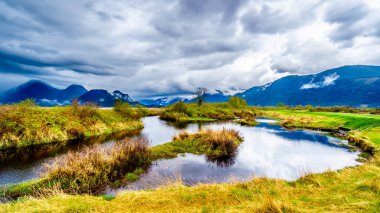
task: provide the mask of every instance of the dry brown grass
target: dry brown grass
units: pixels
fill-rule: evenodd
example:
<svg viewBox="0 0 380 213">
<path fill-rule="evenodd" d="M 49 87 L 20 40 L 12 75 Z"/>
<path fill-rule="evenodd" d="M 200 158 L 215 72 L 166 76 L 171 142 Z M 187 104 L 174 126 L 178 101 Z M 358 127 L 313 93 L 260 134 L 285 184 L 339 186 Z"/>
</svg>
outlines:
<svg viewBox="0 0 380 213">
<path fill-rule="evenodd" d="M 220 130 L 205 129 L 193 134 L 189 133 L 185 131 L 180 133 L 172 139 L 175 141 L 187 141 L 192 144 L 196 147 L 196 152 L 205 154 L 208 161 L 213 162 L 220 166 L 226 166 L 232 164 L 237 153 L 238 148 L 243 139 L 238 131 L 231 129 L 226 129 L 224 128 Z"/>
<path fill-rule="evenodd" d="M 148 141 L 146 139 L 139 138 L 135 139 L 127 139 L 117 142 L 109 149 L 105 149 L 98 145 L 94 147 L 86 149 L 80 152 L 71 152 L 51 165 L 47 165 L 46 179 L 54 185 L 59 185 L 62 190 L 68 193 L 88 193 L 92 194 L 97 192 L 105 186 L 114 182 L 112 181 L 123 179 L 127 173 L 132 172 L 138 168 L 145 167 L 150 164 L 149 157 Z"/>
</svg>

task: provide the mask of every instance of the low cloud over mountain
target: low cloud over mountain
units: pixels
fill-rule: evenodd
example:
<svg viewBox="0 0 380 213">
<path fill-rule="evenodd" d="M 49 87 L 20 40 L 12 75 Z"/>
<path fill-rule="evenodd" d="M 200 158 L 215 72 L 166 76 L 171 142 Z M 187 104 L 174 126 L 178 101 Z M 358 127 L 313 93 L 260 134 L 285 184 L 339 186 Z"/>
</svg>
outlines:
<svg viewBox="0 0 380 213">
<path fill-rule="evenodd" d="M 254 85 L 261 85 L 291 74 L 308 74 L 335 67 L 352 64 L 367 64 L 380 65 L 380 3 L 376 0 L 347 0 L 325 1 L 319 0 L 303 1 L 289 0 L 271 1 L 257 0 L 253 1 L 183 0 L 165 0 L 149 1 L 135 0 L 107 1 L 73 0 L 65 1 L 51 0 L 31 1 L 23 0 L 17 1 L 5 0 L 0 2 L 1 41 L 0 46 L 0 92 L 31 79 L 39 79 L 59 88 L 72 83 L 82 84 L 89 89 L 103 88 L 112 91 L 118 89 L 129 92 L 133 97 L 160 96 L 191 93 L 198 86 L 214 89 L 227 90 L 234 88 L 248 88 Z M 311 87 L 324 86 L 316 82 L 309 82 Z"/>
</svg>

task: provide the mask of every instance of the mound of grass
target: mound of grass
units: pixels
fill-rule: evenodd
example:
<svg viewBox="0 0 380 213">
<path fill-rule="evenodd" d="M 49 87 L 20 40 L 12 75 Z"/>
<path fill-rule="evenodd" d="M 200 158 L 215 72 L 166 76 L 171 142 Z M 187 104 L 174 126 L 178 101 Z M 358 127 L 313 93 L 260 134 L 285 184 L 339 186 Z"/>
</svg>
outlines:
<svg viewBox="0 0 380 213">
<path fill-rule="evenodd" d="M 23 147 L 34 145 L 85 137 L 127 130 L 132 130 L 141 129 L 143 125 L 136 113 L 129 115 L 123 111 L 98 109 L 95 105 L 76 105 L 64 107 L 45 108 L 36 106 L 32 101 L 29 100 L 13 105 L 6 105 L 0 106 L 0 149 Z M 139 110 L 133 109 L 127 109 L 133 112 Z"/>
<path fill-rule="evenodd" d="M 235 130 L 225 129 L 219 130 L 215 130 L 207 129 L 193 134 L 186 132 L 182 132 L 173 138 L 172 142 L 156 146 L 151 148 L 152 156 L 154 160 L 172 158 L 176 157 L 179 153 L 183 153 L 204 154 L 212 161 L 216 161 L 217 159 L 231 157 L 235 156 L 237 151 L 238 147 L 243 140 L 239 133 Z"/>
<path fill-rule="evenodd" d="M 66 155 L 51 165 L 48 165 L 46 174 L 44 178 L 48 182 L 57 186 L 64 192 L 73 194 L 82 193 L 87 193 L 92 194 L 97 192 L 104 186 L 112 184 L 114 181 L 122 179 L 126 176 L 128 180 L 136 169 L 141 168 L 145 168 L 150 165 L 148 143 L 146 139 L 137 138 L 139 139 L 127 139 L 117 142 L 109 149 L 105 149 L 98 146 L 88 148 L 80 152 L 73 152 Z"/>
</svg>

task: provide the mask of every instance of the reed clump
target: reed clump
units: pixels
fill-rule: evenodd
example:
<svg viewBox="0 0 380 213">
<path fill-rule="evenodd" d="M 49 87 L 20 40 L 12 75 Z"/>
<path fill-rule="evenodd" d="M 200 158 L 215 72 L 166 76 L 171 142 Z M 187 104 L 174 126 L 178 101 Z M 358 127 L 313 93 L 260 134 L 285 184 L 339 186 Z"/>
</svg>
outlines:
<svg viewBox="0 0 380 213">
<path fill-rule="evenodd" d="M 199 133 L 201 144 L 206 147 L 207 147 L 206 154 L 211 157 L 216 157 L 221 156 L 230 155 L 235 153 L 239 145 L 243 139 L 240 135 L 238 131 L 231 129 L 224 129 L 217 131 L 209 129 L 206 130 Z"/>
<path fill-rule="evenodd" d="M 185 131 L 180 133 L 174 137 L 172 142 L 153 147 L 151 149 L 153 159 L 155 160 L 167 158 L 173 158 L 177 156 L 177 154 L 184 153 L 205 154 L 208 159 L 209 160 L 214 162 L 225 158 L 236 156 L 237 152 L 239 146 L 243 140 L 238 131 L 230 129 L 223 129 L 219 130 L 205 129 L 207 130 L 202 130 L 196 133 L 190 133 Z"/>
<path fill-rule="evenodd" d="M 60 187 L 64 192 L 73 194 L 84 193 L 94 194 L 107 185 L 112 185 L 114 181 L 127 180 L 131 173 L 142 168 L 145 168 L 150 165 L 148 142 L 145 138 L 136 138 L 134 139 L 127 139 L 117 142 L 109 149 L 104 149 L 97 145 L 91 148 L 87 148 L 80 152 L 73 152 L 68 154 L 51 165 L 47 165 L 45 178 L 47 183 Z"/>
</svg>

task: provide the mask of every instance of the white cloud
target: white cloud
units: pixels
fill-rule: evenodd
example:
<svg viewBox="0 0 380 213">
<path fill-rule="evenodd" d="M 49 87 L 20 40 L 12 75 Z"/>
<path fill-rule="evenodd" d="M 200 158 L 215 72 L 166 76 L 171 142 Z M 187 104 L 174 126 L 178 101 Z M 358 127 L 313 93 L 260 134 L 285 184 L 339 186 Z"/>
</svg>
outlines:
<svg viewBox="0 0 380 213">
<path fill-rule="evenodd" d="M 313 83 L 314 79 L 309 83 L 307 84 L 302 85 L 300 89 L 311 89 L 322 88 L 327 86 L 334 85 L 335 82 L 340 76 L 335 73 L 332 74 L 328 76 L 323 77 L 323 81 L 319 82 L 317 82 Z"/>
<path fill-rule="evenodd" d="M 380 5 L 377 0 L 367 0 L 363 1 L 347 0 L 326 1 L 318 0 L 303 1 L 291 0 L 268 1 L 264 0 L 246 1 L 240 0 L 228 1 L 210 0 L 206 2 L 198 0 L 159 0 L 155 1 L 129 0 L 112 1 L 70 0 L 66 1 L 50 0 L 31 1 L 23 0 L 17 1 L 5 0 L 0 2 L 0 23 L 2 27 L 0 50 L 0 75 L 8 77 L 0 78 L 0 90 L 27 79 L 41 79 L 62 87 L 72 83 L 82 84 L 89 88 L 118 89 L 128 93 L 134 98 L 157 95 L 170 95 L 191 93 L 195 88 L 200 86 L 224 91 L 262 85 L 289 74 L 309 74 L 344 65 L 357 64 L 380 65 Z M 319 87 L 325 84 L 310 83 L 309 88 Z M 13 79 L 11 84 L 7 79 Z"/>
</svg>

